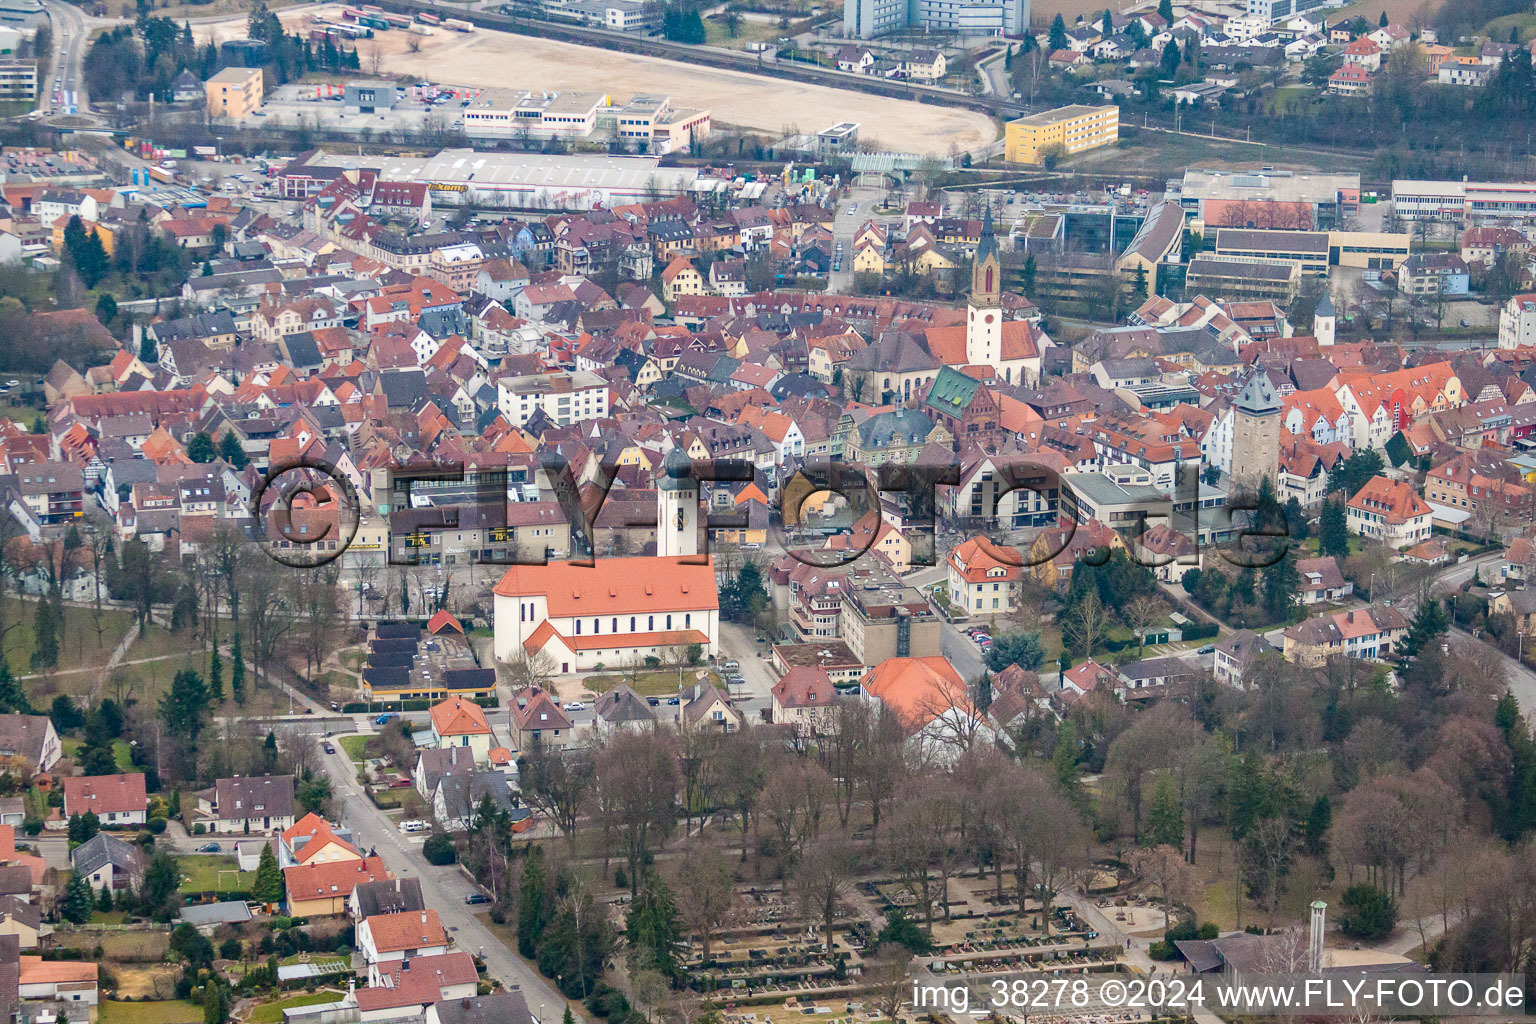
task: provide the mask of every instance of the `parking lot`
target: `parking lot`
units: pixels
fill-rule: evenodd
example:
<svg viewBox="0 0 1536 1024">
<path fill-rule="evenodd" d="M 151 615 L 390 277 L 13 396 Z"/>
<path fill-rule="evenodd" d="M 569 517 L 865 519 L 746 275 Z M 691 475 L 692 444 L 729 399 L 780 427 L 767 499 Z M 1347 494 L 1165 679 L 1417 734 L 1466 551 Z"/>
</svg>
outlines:
<svg viewBox="0 0 1536 1024">
<path fill-rule="evenodd" d="M 426 84 L 395 87 L 393 103 L 389 109 L 369 111 L 348 110 L 340 86 L 288 85 L 276 89 L 259 110 L 242 120 L 242 124 L 257 127 L 265 125 L 308 125 L 363 135 L 403 130 L 413 132 L 438 129 L 452 129 L 461 126 L 461 109 L 479 92 L 469 87 Z"/>
</svg>

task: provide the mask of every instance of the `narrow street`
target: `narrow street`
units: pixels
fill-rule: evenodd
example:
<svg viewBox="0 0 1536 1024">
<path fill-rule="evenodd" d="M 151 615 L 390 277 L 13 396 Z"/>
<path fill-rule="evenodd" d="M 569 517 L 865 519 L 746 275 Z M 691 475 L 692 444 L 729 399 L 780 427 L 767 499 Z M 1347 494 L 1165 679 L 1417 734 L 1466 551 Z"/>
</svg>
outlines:
<svg viewBox="0 0 1536 1024">
<path fill-rule="evenodd" d="M 510 987 L 520 987 L 540 1024 L 545 1024 L 562 1016 L 568 1001 L 547 981 L 485 927 L 484 908 L 470 908 L 463 899 L 477 889 L 457 866 L 432 866 L 421 851 L 426 836 L 403 836 L 392 819 L 372 803 L 356 780 L 356 767 L 339 745 L 335 754 L 322 755 L 322 762 L 331 779 L 342 820 L 351 828 L 359 848 L 376 853 L 397 877 L 419 877 L 427 907 L 436 910 L 456 949 L 482 956 L 489 976 Z M 578 1021 L 584 1019 L 581 1005 L 572 1003 L 570 1008 Z"/>
</svg>

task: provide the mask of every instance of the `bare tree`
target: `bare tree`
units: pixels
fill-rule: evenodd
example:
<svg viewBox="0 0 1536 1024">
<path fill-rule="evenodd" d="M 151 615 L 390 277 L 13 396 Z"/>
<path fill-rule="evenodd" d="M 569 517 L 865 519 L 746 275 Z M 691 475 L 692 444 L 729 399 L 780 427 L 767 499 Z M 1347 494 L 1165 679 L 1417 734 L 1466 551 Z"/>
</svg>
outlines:
<svg viewBox="0 0 1536 1024">
<path fill-rule="evenodd" d="M 704 960 L 709 960 L 714 930 L 727 916 L 736 904 L 735 886 L 728 860 L 716 846 L 701 841 L 685 845 L 680 854 L 674 889 L 678 895 L 679 909 L 683 919 L 700 939 Z"/>
<path fill-rule="evenodd" d="M 808 843 L 819 835 L 827 803 L 832 799 L 833 783 L 826 771 L 817 764 L 798 757 L 787 757 L 773 770 L 760 796 L 759 813 L 777 832 L 779 858 L 783 864 L 798 860 L 803 854 Z"/>
<path fill-rule="evenodd" d="M 1090 590 L 1068 613 L 1063 624 L 1063 629 L 1074 650 L 1081 650 L 1083 657 L 1089 658 L 1097 646 L 1102 643 L 1107 633 L 1109 617 L 1096 592 Z"/>
<path fill-rule="evenodd" d="M 639 869 L 652 850 L 653 842 L 665 838 L 675 826 L 677 792 L 676 753 L 670 738 L 659 732 L 626 732 L 616 735 L 596 757 L 596 776 L 599 789 L 609 797 L 605 805 L 612 831 L 618 833 L 627 864 L 632 896 L 636 888 Z"/>
<path fill-rule="evenodd" d="M 921 907 L 928 932 L 932 933 L 936 902 L 942 902 L 944 914 L 948 918 L 947 882 L 953 871 L 956 853 L 957 811 L 950 794 L 941 790 L 936 782 L 930 781 L 919 786 L 917 790 L 897 805 L 886 841 L 890 861 Z"/>
<path fill-rule="evenodd" d="M 1182 851 L 1166 844 L 1137 850 L 1131 856 L 1132 869 L 1159 893 L 1165 914 L 1164 929 L 1172 928 L 1172 904 L 1177 903 L 1188 903 L 1198 886 L 1198 879 L 1192 866 L 1183 857 Z"/>
<path fill-rule="evenodd" d="M 741 832 L 741 860 L 746 861 L 749 833 L 758 810 L 759 800 L 765 788 L 771 764 L 767 741 L 768 735 L 764 730 L 745 728 L 726 735 L 721 752 L 721 767 L 720 790 L 722 800 L 738 814 Z"/>
<path fill-rule="evenodd" d="M 833 930 L 836 914 L 837 902 L 852 880 L 855 867 L 854 850 L 844 837 L 834 837 L 816 845 L 795 869 L 795 882 L 803 913 L 809 918 L 821 920 L 824 930 L 826 956 L 831 957 L 833 953 Z"/>
<path fill-rule="evenodd" d="M 529 745 L 523 752 L 519 784 L 524 797 L 529 803 L 554 821 L 569 842 L 573 841 L 578 817 L 595 780 L 594 765 L 590 755 L 582 750 L 567 755 L 546 745 L 535 743 Z"/>
</svg>

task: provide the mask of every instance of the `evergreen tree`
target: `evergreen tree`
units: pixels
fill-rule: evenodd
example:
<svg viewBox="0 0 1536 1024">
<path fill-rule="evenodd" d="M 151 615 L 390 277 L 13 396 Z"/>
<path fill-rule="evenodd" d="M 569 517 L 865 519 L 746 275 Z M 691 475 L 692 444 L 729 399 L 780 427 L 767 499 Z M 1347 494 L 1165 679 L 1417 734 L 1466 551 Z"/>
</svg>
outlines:
<svg viewBox="0 0 1536 1024">
<path fill-rule="evenodd" d="M 1034 297 L 1037 274 L 1037 266 L 1035 256 L 1031 253 L 1026 255 L 1022 271 L 1022 283 L 1023 291 L 1026 297 Z"/>
<path fill-rule="evenodd" d="M 1300 574 L 1296 567 L 1294 552 L 1287 552 L 1278 562 L 1266 568 L 1263 577 L 1263 606 L 1269 621 L 1277 623 L 1287 620 L 1300 590 L 1301 583 Z"/>
<path fill-rule="evenodd" d="M 212 438 L 205 431 L 197 431 L 189 441 L 186 449 L 188 457 L 195 463 L 204 464 L 212 462 L 217 455 L 217 451 Z"/>
<path fill-rule="evenodd" d="M 1052 765 L 1057 778 L 1064 789 L 1075 796 L 1079 777 L 1078 759 L 1081 751 L 1075 724 L 1070 718 L 1062 723 L 1057 733 L 1052 755 Z"/>
<path fill-rule="evenodd" d="M 203 1014 L 204 1024 L 224 1024 L 228 1019 L 228 993 L 220 978 L 215 977 L 210 979 L 206 985 L 203 1008 Z"/>
<path fill-rule="evenodd" d="M 1164 20 L 1167 24 L 1167 27 L 1171 28 L 1175 18 L 1174 12 L 1172 4 L 1172 0 L 1159 0 L 1157 12 Z"/>
<path fill-rule="evenodd" d="M 1327 850 L 1326 836 L 1332 822 L 1331 803 L 1327 794 L 1317 796 L 1310 810 L 1304 826 L 1304 843 L 1307 853 L 1313 856 L 1323 856 Z"/>
<path fill-rule="evenodd" d="M 636 967 L 650 967 L 670 979 L 677 978 L 680 970 L 679 949 L 681 938 L 678 910 L 669 889 L 654 871 L 647 871 L 626 916 L 626 931 L 630 949 L 637 956 Z"/>
<path fill-rule="evenodd" d="M 282 901 L 285 890 L 283 877 L 269 844 L 264 844 L 262 850 L 252 891 L 254 898 L 264 903 L 274 904 Z"/>
<path fill-rule="evenodd" d="M 96 909 L 103 913 L 110 913 L 113 908 L 112 892 L 110 885 L 103 885 L 97 898 Z"/>
<path fill-rule="evenodd" d="M 1449 629 L 1448 619 L 1441 603 L 1434 598 L 1426 598 L 1418 607 L 1409 629 L 1396 650 L 1405 657 L 1412 657 L 1435 644 Z"/>
<path fill-rule="evenodd" d="M 158 358 L 156 341 L 146 332 L 141 340 L 138 357 L 143 363 L 154 365 Z"/>
<path fill-rule="evenodd" d="M 5 657 L 0 657 L 0 714 L 32 714 L 32 702 L 26 696 L 26 692 L 11 673 L 11 666 L 6 665 Z"/>
<path fill-rule="evenodd" d="M 31 668 L 35 671 L 56 668 L 58 663 L 59 649 L 56 615 L 56 609 L 52 601 L 45 597 L 37 601 L 34 613 L 34 644 L 30 659 Z"/>
<path fill-rule="evenodd" d="M 98 298 L 95 308 L 95 316 L 100 323 L 109 327 L 116 318 L 118 313 L 117 302 L 111 293 L 102 292 Z"/>
<path fill-rule="evenodd" d="M 1112 13 L 1109 9 L 1105 9 L 1100 24 L 1100 31 L 1102 36 L 1106 38 L 1112 37 L 1115 33 Z"/>
<path fill-rule="evenodd" d="M 1166 845 L 1182 851 L 1184 842 L 1184 824 L 1182 808 L 1170 777 L 1164 774 L 1158 780 L 1146 815 L 1142 840 L 1143 845 L 1151 847 Z"/>
<path fill-rule="evenodd" d="M 244 469 L 249 464 L 249 460 L 238 437 L 232 431 L 227 429 L 220 439 L 219 446 L 219 456 L 237 470 Z"/>
<path fill-rule="evenodd" d="M 1230 588 L 1231 602 L 1233 606 L 1240 605 L 1248 605 L 1253 603 L 1255 595 L 1256 574 L 1254 568 L 1246 567 L 1239 571 Z"/>
<path fill-rule="evenodd" d="M 1284 509 L 1286 528 L 1291 539 L 1299 543 L 1304 542 L 1310 537 L 1310 522 L 1298 499 L 1293 496 L 1287 502 Z"/>
<path fill-rule="evenodd" d="M 1335 500 L 1328 500 L 1323 505 L 1320 517 L 1319 534 L 1320 551 L 1324 555 L 1339 558 L 1347 557 L 1349 553 L 1349 542 L 1346 512 L 1343 503 Z"/>
<path fill-rule="evenodd" d="M 550 919 L 543 849 L 536 846 L 530 851 L 521 877 L 518 906 L 517 939 L 519 954 L 526 958 L 535 958 L 537 951 L 538 941 Z"/>
<path fill-rule="evenodd" d="M 75 924 L 84 924 L 90 921 L 94 911 L 96 901 L 89 884 L 83 874 L 73 873 L 67 885 L 63 899 L 59 907 L 59 912 L 64 919 Z"/>
<path fill-rule="evenodd" d="M 221 704 L 224 700 L 223 677 L 223 663 L 219 652 L 216 647 L 211 653 L 207 688 L 210 701 L 215 704 Z"/>
<path fill-rule="evenodd" d="M 236 631 L 233 641 L 230 670 L 230 678 L 231 694 L 237 704 L 244 705 L 246 697 L 244 683 L 246 671 L 242 653 L 242 642 L 240 633 Z"/>
<path fill-rule="evenodd" d="M 1170 40 L 1164 49 L 1161 59 L 1161 68 L 1165 77 L 1171 78 L 1176 74 L 1180 61 L 1180 51 L 1176 41 Z"/>
<path fill-rule="evenodd" d="M 1049 47 L 1052 52 L 1065 49 L 1069 46 L 1064 19 L 1062 14 L 1058 12 L 1051 24 L 1049 32 Z"/>
<path fill-rule="evenodd" d="M 183 669 L 174 675 L 170 691 L 161 698 L 159 709 L 162 721 L 173 736 L 181 738 L 194 745 L 207 722 L 210 711 L 208 705 L 209 698 L 207 688 L 201 676 L 192 669 Z"/>
<path fill-rule="evenodd" d="M 1381 28 L 1386 28 L 1389 24 L 1387 13 L 1383 10 L 1380 14 L 1378 25 Z"/>
</svg>

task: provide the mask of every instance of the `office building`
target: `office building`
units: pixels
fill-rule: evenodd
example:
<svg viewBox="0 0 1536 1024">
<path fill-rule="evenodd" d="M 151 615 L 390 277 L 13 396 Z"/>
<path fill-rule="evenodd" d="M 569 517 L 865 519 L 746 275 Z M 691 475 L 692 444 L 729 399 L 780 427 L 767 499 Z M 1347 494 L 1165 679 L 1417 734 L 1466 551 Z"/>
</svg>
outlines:
<svg viewBox="0 0 1536 1024">
<path fill-rule="evenodd" d="M 0 63 L 0 99 L 11 100 L 34 100 L 37 95 L 37 66 L 35 60 L 25 60 L 3 59 Z"/>
</svg>

